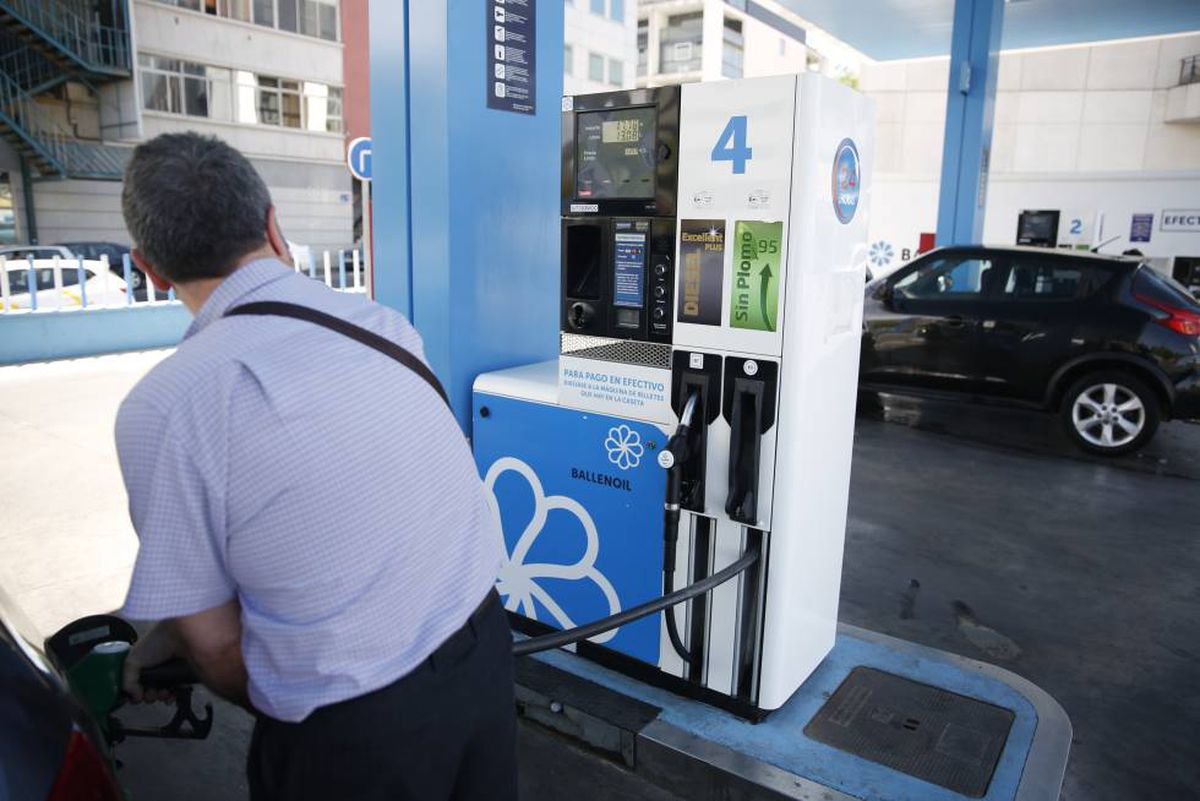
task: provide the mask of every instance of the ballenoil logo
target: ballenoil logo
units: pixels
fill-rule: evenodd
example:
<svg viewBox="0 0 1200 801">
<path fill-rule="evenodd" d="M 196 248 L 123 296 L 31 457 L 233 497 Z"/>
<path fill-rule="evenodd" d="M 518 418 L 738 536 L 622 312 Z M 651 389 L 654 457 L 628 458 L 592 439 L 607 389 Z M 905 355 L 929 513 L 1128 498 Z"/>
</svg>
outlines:
<svg viewBox="0 0 1200 801">
<path fill-rule="evenodd" d="M 603 595 L 609 615 L 621 612 L 621 602 L 611 581 L 596 566 L 600 550 L 600 539 L 596 524 L 586 508 L 575 499 L 560 495 L 547 495 L 539 478 L 531 466 L 515 457 L 503 457 L 495 461 L 484 476 L 485 497 L 505 556 L 499 572 L 496 588 L 503 600 L 506 609 L 536 620 L 545 619 L 567 630 L 578 625 L 551 591 L 564 592 L 564 582 L 591 582 Z M 562 512 L 576 517 L 585 537 L 585 549 L 575 562 L 547 564 L 529 554 L 542 533 L 552 512 Z M 501 475 L 513 471 L 526 481 L 533 498 L 532 517 L 517 536 L 508 536 L 514 543 L 511 553 L 506 546 L 499 500 L 495 487 Z M 591 642 L 604 643 L 614 638 L 621 629 L 614 629 L 591 638 Z M 539 610 L 545 611 L 539 618 Z"/>
<path fill-rule="evenodd" d="M 609 461 L 622 470 L 629 470 L 637 467 L 644 453 L 644 448 L 639 433 L 626 425 L 622 424 L 610 429 L 604 443 Z"/>
<path fill-rule="evenodd" d="M 859 155 L 852 139 L 846 138 L 839 144 L 835 154 L 832 179 L 832 196 L 835 213 L 841 223 L 848 224 L 854 217 L 859 201 L 861 172 Z"/>
</svg>

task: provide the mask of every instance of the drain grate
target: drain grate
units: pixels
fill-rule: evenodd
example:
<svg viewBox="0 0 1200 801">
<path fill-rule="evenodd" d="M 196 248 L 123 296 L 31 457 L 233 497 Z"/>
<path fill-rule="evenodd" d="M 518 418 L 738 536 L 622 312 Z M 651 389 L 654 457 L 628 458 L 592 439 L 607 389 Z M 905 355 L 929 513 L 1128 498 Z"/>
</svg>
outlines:
<svg viewBox="0 0 1200 801">
<path fill-rule="evenodd" d="M 869 667 L 856 667 L 804 729 L 809 738 L 967 796 L 982 797 L 987 790 L 1015 716 L 1010 710 Z"/>
</svg>

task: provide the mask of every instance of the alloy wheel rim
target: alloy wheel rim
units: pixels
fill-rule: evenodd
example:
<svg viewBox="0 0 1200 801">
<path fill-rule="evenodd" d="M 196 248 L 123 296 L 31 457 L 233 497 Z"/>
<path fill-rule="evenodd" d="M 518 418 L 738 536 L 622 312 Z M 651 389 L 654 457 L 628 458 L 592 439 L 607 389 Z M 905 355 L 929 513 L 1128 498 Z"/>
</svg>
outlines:
<svg viewBox="0 0 1200 801">
<path fill-rule="evenodd" d="M 1146 422 L 1145 408 L 1139 396 L 1127 387 L 1116 383 L 1107 382 L 1088 387 L 1076 396 L 1072 410 L 1072 419 L 1075 430 L 1086 442 L 1101 448 L 1114 448 L 1123 446 L 1134 440 L 1144 429 Z"/>
</svg>

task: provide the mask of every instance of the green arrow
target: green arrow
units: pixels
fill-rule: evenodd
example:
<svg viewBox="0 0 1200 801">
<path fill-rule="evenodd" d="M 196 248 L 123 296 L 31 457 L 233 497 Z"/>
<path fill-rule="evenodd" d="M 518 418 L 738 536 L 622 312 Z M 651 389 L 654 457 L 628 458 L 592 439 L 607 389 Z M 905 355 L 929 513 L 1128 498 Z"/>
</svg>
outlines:
<svg viewBox="0 0 1200 801">
<path fill-rule="evenodd" d="M 767 303 L 769 282 L 772 275 L 769 264 L 765 264 L 759 274 L 761 278 L 760 293 L 760 303 L 763 320 L 767 330 L 773 331 L 774 327 L 770 320 Z"/>
</svg>

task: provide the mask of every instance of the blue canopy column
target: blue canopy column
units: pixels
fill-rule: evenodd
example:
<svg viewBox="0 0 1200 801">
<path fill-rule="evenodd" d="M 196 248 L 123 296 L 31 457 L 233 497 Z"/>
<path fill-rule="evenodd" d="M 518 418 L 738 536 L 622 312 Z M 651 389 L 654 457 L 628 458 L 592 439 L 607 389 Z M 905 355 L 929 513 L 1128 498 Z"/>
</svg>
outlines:
<svg viewBox="0 0 1200 801">
<path fill-rule="evenodd" d="M 560 126 L 563 66 L 563 4 L 558 2 L 498 3 L 461 0 L 370 0 L 370 65 L 373 156 L 374 297 L 408 315 L 423 336 L 426 357 L 446 389 L 462 427 L 467 431 L 471 417 L 471 386 L 478 373 L 551 358 L 558 352 Z M 508 46 L 531 51 L 533 87 L 533 113 L 494 108 L 488 97 L 497 92 L 500 18 L 507 12 L 509 30 L 525 25 L 512 17 L 520 10 L 532 17 L 534 36 L 509 39 Z"/>
<path fill-rule="evenodd" d="M 999 56 L 1005 0 L 956 0 L 950 55 L 949 88 L 943 154 L 936 240 L 938 245 L 977 244 L 981 242 L 986 201 Z"/>
</svg>

